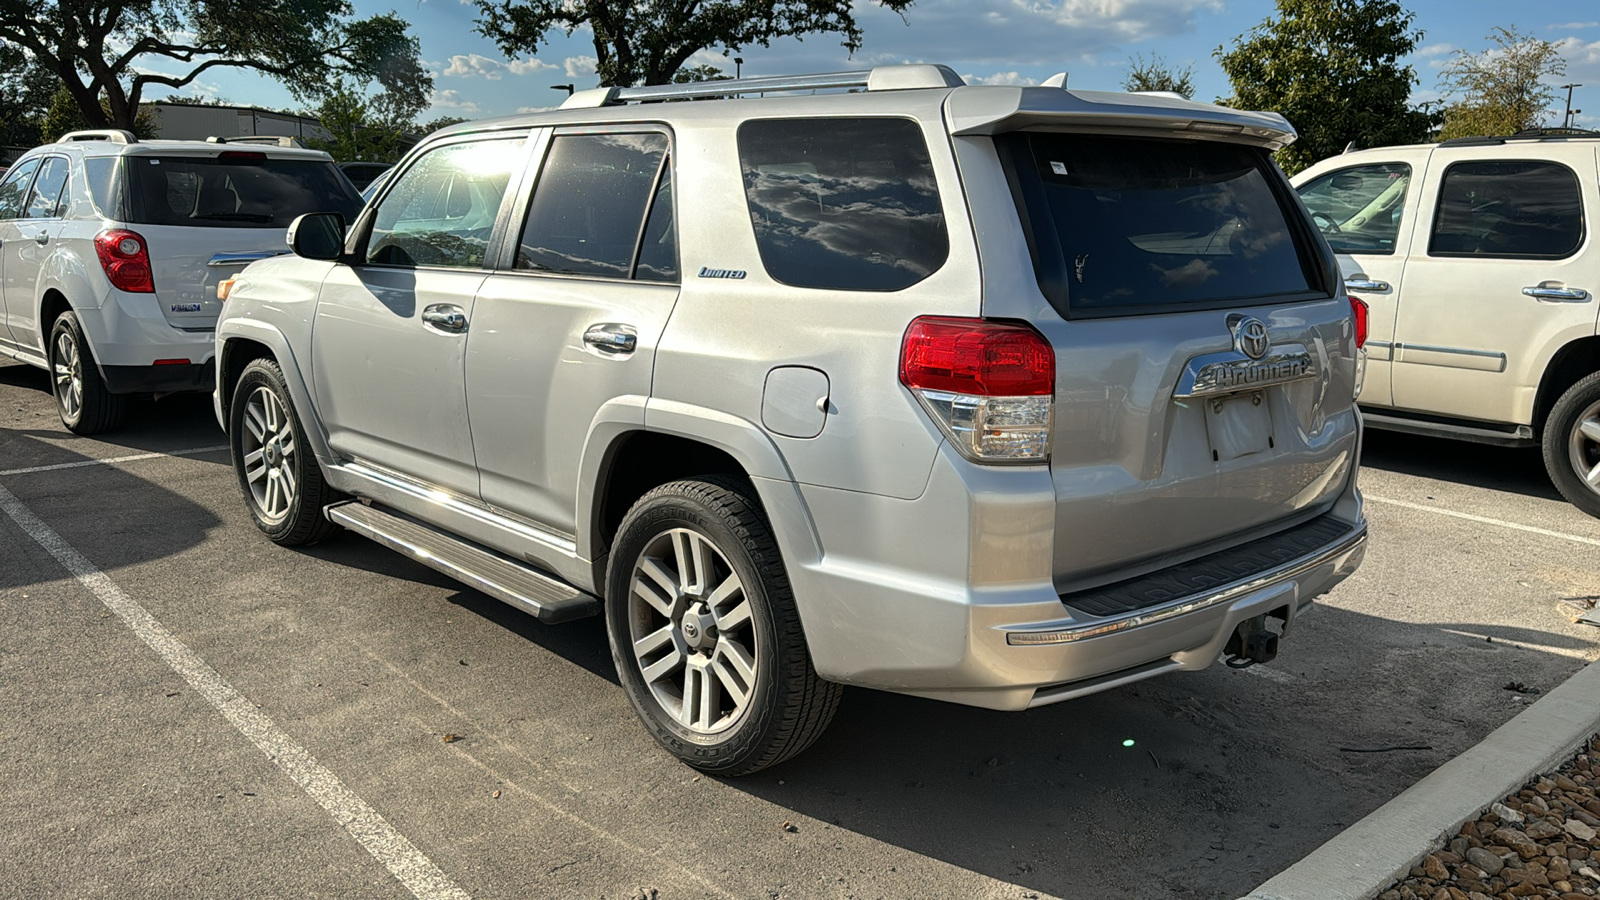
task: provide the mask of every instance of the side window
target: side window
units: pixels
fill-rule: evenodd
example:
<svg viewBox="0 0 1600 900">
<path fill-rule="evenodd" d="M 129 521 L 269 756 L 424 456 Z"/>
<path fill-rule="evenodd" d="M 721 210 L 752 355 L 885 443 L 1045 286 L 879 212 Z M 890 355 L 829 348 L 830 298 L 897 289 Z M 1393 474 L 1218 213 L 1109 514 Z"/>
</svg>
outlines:
<svg viewBox="0 0 1600 900">
<path fill-rule="evenodd" d="M 449 144 L 427 152 L 404 171 L 377 209 L 365 259 L 370 263 L 397 266 L 435 266 L 476 269 L 483 265 L 487 245 L 513 170 L 521 163 L 525 137 Z"/>
<path fill-rule="evenodd" d="M 631 277 L 641 226 L 653 196 L 665 220 L 651 219 L 657 231 L 649 263 L 653 275 L 639 276 L 661 281 L 664 274 L 655 272 L 662 259 L 661 243 L 673 241 L 670 194 L 662 203 L 657 185 L 668 150 L 668 137 L 659 133 L 563 135 L 554 138 L 530 202 L 514 266 L 520 270 L 620 278 Z M 672 271 L 676 274 L 675 247 L 668 246 Z"/>
<path fill-rule="evenodd" d="M 1335 252 L 1358 254 L 1389 255 L 1394 253 L 1412 171 L 1407 164 L 1393 163 L 1352 167 L 1323 176 L 1299 189 L 1300 196 L 1311 212 L 1314 222 Z"/>
<path fill-rule="evenodd" d="M 105 216 L 111 218 L 123 218 L 119 207 L 121 202 L 120 193 L 117 189 L 118 157 L 104 156 L 100 157 L 89 157 L 84 160 L 85 177 L 88 184 L 95 207 Z"/>
<path fill-rule="evenodd" d="M 1539 161 L 1486 161 L 1455 163 L 1444 173 L 1429 245 L 1429 255 L 1443 257 L 1558 259 L 1573 254 L 1583 241 L 1584 227 L 1581 189 L 1576 175 L 1564 165 Z"/>
<path fill-rule="evenodd" d="M 928 147 L 918 123 L 900 118 L 756 119 L 739 126 L 738 143 L 747 203 L 764 267 L 775 280 L 798 287 L 894 292 L 914 285 L 942 266 L 948 255 L 949 241 Z"/>
<path fill-rule="evenodd" d="M 60 157 L 47 157 L 44 162 L 30 192 L 23 217 L 32 219 L 57 217 L 64 212 L 61 200 L 70 172 L 70 164 L 67 159 Z"/>
<path fill-rule="evenodd" d="M 653 199 L 639 250 L 635 277 L 639 280 L 674 283 L 679 279 L 674 208 L 670 164 L 663 165 L 659 184 Z"/>
<path fill-rule="evenodd" d="M 0 182 L 0 220 L 8 220 L 18 218 L 25 208 L 24 201 L 33 176 L 39 166 L 40 159 L 35 158 L 23 162 L 10 171 L 5 179 Z"/>
</svg>

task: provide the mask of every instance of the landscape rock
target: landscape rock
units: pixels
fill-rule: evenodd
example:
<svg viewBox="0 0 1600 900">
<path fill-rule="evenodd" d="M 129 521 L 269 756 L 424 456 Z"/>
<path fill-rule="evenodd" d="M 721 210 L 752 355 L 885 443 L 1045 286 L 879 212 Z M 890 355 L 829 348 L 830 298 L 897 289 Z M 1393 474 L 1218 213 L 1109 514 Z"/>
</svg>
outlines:
<svg viewBox="0 0 1600 900">
<path fill-rule="evenodd" d="M 1503 861 L 1496 855 L 1485 849 L 1479 848 L 1470 848 L 1466 855 L 1466 860 L 1474 866 L 1483 871 L 1486 876 L 1492 877 L 1498 874 L 1504 867 Z"/>
</svg>

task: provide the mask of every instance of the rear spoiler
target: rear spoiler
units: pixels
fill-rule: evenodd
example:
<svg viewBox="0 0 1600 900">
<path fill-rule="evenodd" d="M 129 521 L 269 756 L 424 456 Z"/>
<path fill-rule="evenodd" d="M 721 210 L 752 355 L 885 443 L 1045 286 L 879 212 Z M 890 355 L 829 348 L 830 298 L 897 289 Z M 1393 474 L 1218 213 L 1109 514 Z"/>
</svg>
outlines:
<svg viewBox="0 0 1600 900">
<path fill-rule="evenodd" d="M 1276 151 L 1296 141 L 1297 133 L 1281 114 L 1245 111 L 1163 95 L 1108 92 L 1072 91 L 1057 87 L 972 86 L 951 90 L 944 109 L 952 135 L 991 135 L 1040 126 L 1083 126 L 1098 129 L 1125 129 L 1179 136 L 1223 136 Z"/>
</svg>

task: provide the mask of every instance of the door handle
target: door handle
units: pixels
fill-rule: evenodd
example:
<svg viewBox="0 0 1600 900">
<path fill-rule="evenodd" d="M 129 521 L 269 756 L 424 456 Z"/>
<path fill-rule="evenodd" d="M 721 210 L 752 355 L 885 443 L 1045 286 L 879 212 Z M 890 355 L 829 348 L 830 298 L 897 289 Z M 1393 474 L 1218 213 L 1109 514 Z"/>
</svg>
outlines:
<svg viewBox="0 0 1600 900">
<path fill-rule="evenodd" d="M 1391 285 L 1387 282 L 1379 280 L 1371 280 L 1363 277 L 1345 281 L 1345 286 L 1349 289 L 1368 291 L 1387 292 L 1391 290 Z"/>
<path fill-rule="evenodd" d="M 633 326 L 619 323 L 603 323 L 591 326 L 583 336 L 584 343 L 602 353 L 619 356 L 630 354 L 635 351 L 637 344 L 636 330 Z"/>
<path fill-rule="evenodd" d="M 467 327 L 467 318 L 464 311 L 461 307 L 451 304 L 434 304 L 425 308 L 422 313 L 422 320 L 425 324 L 438 330 L 450 333 L 460 333 L 465 331 Z"/>
<path fill-rule="evenodd" d="M 42 231 L 36 235 L 34 239 L 38 245 L 44 245 L 48 243 L 49 239 L 49 235 L 47 231 Z"/>
<path fill-rule="evenodd" d="M 1576 302 L 1586 301 L 1589 297 L 1589 293 L 1585 290 L 1580 288 L 1568 288 L 1558 282 L 1544 282 L 1540 284 L 1522 288 L 1522 294 L 1541 300 Z"/>
</svg>

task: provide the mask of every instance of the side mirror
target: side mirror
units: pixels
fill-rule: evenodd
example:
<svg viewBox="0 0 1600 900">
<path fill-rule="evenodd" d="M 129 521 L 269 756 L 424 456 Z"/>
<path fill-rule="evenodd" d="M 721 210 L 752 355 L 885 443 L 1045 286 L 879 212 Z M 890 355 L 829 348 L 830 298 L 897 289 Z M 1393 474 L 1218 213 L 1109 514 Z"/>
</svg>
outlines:
<svg viewBox="0 0 1600 900">
<path fill-rule="evenodd" d="M 345 224 L 342 214 L 331 212 L 302 214 L 292 222 L 287 233 L 287 241 L 294 254 L 303 258 L 328 261 L 337 261 L 343 256 Z"/>
</svg>

